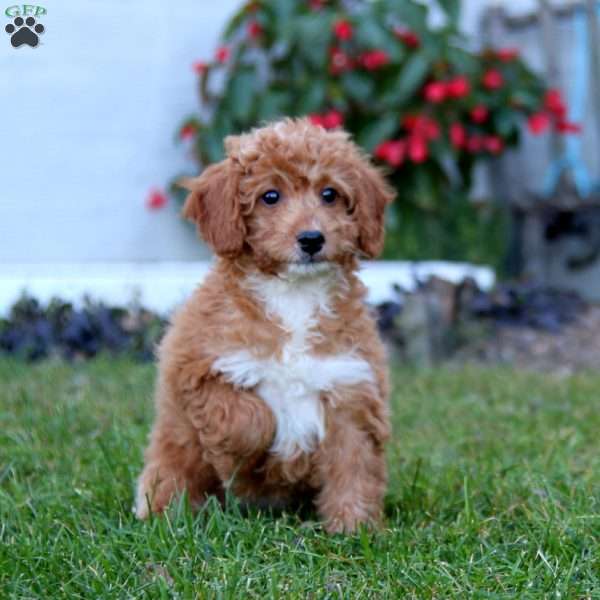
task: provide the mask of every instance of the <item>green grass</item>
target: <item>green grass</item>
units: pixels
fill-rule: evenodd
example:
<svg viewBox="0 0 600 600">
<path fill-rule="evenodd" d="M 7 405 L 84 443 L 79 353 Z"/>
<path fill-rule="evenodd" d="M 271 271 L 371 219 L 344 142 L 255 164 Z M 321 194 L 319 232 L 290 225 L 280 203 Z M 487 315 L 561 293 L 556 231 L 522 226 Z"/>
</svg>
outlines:
<svg viewBox="0 0 600 600">
<path fill-rule="evenodd" d="M 181 502 L 166 517 L 139 524 L 131 515 L 132 489 L 152 415 L 151 398 L 153 367 L 103 359 L 81 366 L 48 363 L 32 367 L 0 360 L 0 598 L 280 598 L 600 598 L 600 375 L 581 375 L 567 379 L 497 370 L 396 372 L 393 400 L 394 436 L 389 452 L 391 482 L 386 504 L 387 518 L 382 532 L 328 538 L 316 524 L 304 524 L 297 515 L 242 514 L 234 501 L 225 512 L 212 503 L 194 517 Z"/>
</svg>

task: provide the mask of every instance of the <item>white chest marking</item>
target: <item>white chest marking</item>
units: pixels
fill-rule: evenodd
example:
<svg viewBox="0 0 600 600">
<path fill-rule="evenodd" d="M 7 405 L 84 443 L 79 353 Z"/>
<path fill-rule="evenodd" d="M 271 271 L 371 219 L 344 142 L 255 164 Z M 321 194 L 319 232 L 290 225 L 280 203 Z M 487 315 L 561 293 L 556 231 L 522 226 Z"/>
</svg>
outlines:
<svg viewBox="0 0 600 600">
<path fill-rule="evenodd" d="M 284 347 L 280 359 L 255 357 L 250 349 L 241 349 L 225 355 L 216 360 L 213 365 L 213 370 L 224 375 L 227 380 L 238 387 L 253 388 L 271 408 L 276 418 L 277 426 L 276 434 L 271 451 L 283 457 L 289 457 L 297 451 L 310 452 L 325 436 L 324 416 L 320 393 L 333 391 L 336 386 L 350 386 L 365 382 L 374 383 L 374 377 L 371 367 L 366 361 L 350 353 L 324 357 L 315 357 L 308 352 L 307 338 L 319 315 L 330 311 L 329 300 L 333 273 L 322 273 L 315 276 L 285 279 L 263 276 L 253 276 L 248 279 L 249 288 L 263 301 L 268 315 L 278 318 L 291 337 Z"/>
</svg>

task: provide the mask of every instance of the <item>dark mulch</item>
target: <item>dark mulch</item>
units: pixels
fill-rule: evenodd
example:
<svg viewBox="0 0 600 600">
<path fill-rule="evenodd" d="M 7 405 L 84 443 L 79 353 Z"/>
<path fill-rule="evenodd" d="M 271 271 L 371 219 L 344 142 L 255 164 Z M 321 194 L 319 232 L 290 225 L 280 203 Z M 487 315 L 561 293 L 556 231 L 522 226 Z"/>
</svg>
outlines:
<svg viewBox="0 0 600 600">
<path fill-rule="evenodd" d="M 426 336 L 422 341 L 416 340 L 417 350 L 427 356 L 416 356 L 419 363 L 428 364 L 448 361 L 454 363 L 505 364 L 520 368 L 567 373 L 600 367 L 600 306 L 589 305 L 574 292 L 555 289 L 529 283 L 501 283 L 488 293 L 479 289 L 473 280 L 468 279 L 457 285 L 433 277 L 410 294 L 398 290 L 398 301 L 385 303 L 377 307 L 379 326 L 392 351 L 405 360 L 414 359 L 415 336 Z M 415 315 L 415 305 L 428 305 L 424 315 Z M 405 310 L 410 310 L 408 330 L 404 316 Z M 415 319 L 424 321 L 415 325 Z"/>
<path fill-rule="evenodd" d="M 140 360 L 152 360 L 155 345 L 164 330 L 165 320 L 150 311 L 140 308 L 109 307 L 89 300 L 81 307 L 56 299 L 44 306 L 32 297 L 24 296 L 12 308 L 6 319 L 0 319 L 0 353 L 13 355 L 32 361 L 58 355 L 67 359 L 87 359 L 104 352 L 112 354 L 128 354 Z"/>
<path fill-rule="evenodd" d="M 600 306 L 589 306 L 574 293 L 551 289 L 529 284 L 500 284 L 490 292 L 481 291 L 471 279 L 456 286 L 442 280 L 429 280 L 416 291 L 417 303 L 435 301 L 439 308 L 438 320 L 428 325 L 439 342 L 439 328 L 444 329 L 442 359 L 454 363 L 506 364 L 536 370 L 569 372 L 600 367 Z M 155 346 L 164 332 L 166 319 L 140 307 L 113 307 L 88 300 L 80 307 L 57 299 L 44 306 L 32 297 L 23 296 L 12 308 L 7 318 L 0 320 L 0 354 L 10 354 L 32 362 L 57 355 L 69 360 L 88 359 L 103 353 L 118 355 L 124 354 L 142 361 L 153 360 Z M 407 303 L 415 294 L 400 293 L 397 302 L 386 302 L 376 307 L 380 330 L 395 353 L 407 361 L 407 333 L 403 328 L 403 312 Z M 434 361 L 441 360 L 438 352 Z"/>
</svg>

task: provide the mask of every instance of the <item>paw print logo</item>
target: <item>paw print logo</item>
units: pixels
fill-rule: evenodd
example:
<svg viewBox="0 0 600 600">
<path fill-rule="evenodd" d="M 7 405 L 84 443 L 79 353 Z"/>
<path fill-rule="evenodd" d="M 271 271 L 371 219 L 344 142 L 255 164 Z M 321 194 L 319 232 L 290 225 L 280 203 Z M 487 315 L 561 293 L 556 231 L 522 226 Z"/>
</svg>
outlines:
<svg viewBox="0 0 600 600">
<path fill-rule="evenodd" d="M 39 34 L 42 34 L 45 30 L 44 26 L 40 23 L 36 24 L 36 20 L 30 16 L 25 20 L 19 16 L 14 19 L 12 24 L 6 25 L 5 30 L 7 34 L 11 35 L 10 39 L 12 46 L 16 48 L 24 44 L 28 45 L 31 47 L 36 47 L 39 42 Z"/>
</svg>

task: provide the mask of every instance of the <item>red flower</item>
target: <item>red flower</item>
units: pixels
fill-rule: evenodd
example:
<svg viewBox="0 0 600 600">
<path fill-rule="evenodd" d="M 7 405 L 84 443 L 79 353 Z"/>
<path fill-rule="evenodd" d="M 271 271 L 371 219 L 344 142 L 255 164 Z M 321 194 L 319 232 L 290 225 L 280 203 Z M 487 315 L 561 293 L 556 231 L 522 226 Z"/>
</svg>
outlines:
<svg viewBox="0 0 600 600">
<path fill-rule="evenodd" d="M 375 149 L 374 154 L 376 157 L 386 162 L 397 169 L 404 161 L 406 154 L 406 142 L 403 140 L 389 140 L 381 143 Z"/>
<path fill-rule="evenodd" d="M 344 119 L 343 115 L 340 111 L 332 110 L 323 115 L 323 126 L 327 129 L 333 129 L 339 127 L 343 125 Z"/>
<path fill-rule="evenodd" d="M 441 131 L 438 122 L 425 115 L 409 115 L 404 118 L 403 123 L 404 127 L 414 136 L 419 136 L 424 138 L 427 140 L 435 140 L 439 138 L 441 134 Z"/>
<path fill-rule="evenodd" d="M 351 59 L 345 52 L 338 48 L 335 47 L 331 49 L 330 56 L 330 61 L 329 70 L 332 75 L 338 75 L 342 73 L 351 69 L 353 65 Z"/>
<path fill-rule="evenodd" d="M 202 75 L 207 72 L 208 68 L 208 64 L 205 62 L 201 61 L 197 61 L 193 63 L 192 67 L 195 72 L 199 75 Z"/>
<path fill-rule="evenodd" d="M 467 148 L 469 152 L 474 153 L 478 153 L 482 151 L 484 146 L 484 139 L 482 136 L 474 135 L 468 139 L 467 144 Z"/>
<path fill-rule="evenodd" d="M 504 149 L 504 141 L 498 136 L 486 136 L 483 141 L 485 149 L 492 154 L 497 155 L 501 153 Z"/>
<path fill-rule="evenodd" d="M 476 105 L 471 111 L 470 115 L 473 122 L 478 124 L 482 124 L 486 122 L 489 117 L 489 109 L 484 105 Z"/>
<path fill-rule="evenodd" d="M 352 26 L 350 22 L 346 20 L 337 20 L 333 25 L 333 31 L 335 36 L 340 40 L 350 40 L 353 36 L 353 30 Z"/>
<path fill-rule="evenodd" d="M 499 60 L 506 63 L 511 62 L 515 60 L 519 57 L 519 50 L 515 48 L 503 48 L 497 50 L 496 55 Z"/>
<path fill-rule="evenodd" d="M 582 128 L 580 124 L 575 123 L 564 120 L 557 121 L 556 127 L 557 131 L 562 134 L 579 134 L 582 132 Z"/>
<path fill-rule="evenodd" d="M 310 122 L 314 125 L 319 126 L 323 126 L 323 118 L 321 115 L 314 113 L 316 114 L 309 114 L 308 117 Z"/>
<path fill-rule="evenodd" d="M 504 78 L 501 72 L 495 69 L 490 69 L 484 73 L 482 81 L 484 87 L 490 90 L 496 90 L 501 88 L 504 84 Z"/>
<path fill-rule="evenodd" d="M 314 11 L 318 11 L 322 9 L 326 1 L 327 0 L 310 0 L 309 3 L 310 8 Z"/>
<path fill-rule="evenodd" d="M 447 96 L 447 87 L 445 83 L 440 81 L 434 81 L 425 85 L 424 90 L 424 96 L 427 101 L 436 104 L 443 102 Z"/>
<path fill-rule="evenodd" d="M 309 115 L 309 121 L 315 125 L 324 127 L 326 129 L 333 129 L 339 127 L 343 125 L 344 119 L 343 114 L 340 112 L 335 110 L 331 110 L 324 114 L 313 114 Z"/>
<path fill-rule="evenodd" d="M 453 123 L 450 127 L 449 133 L 450 135 L 450 140 L 453 146 L 458 149 L 461 149 L 465 147 L 467 143 L 467 132 L 464 126 L 460 123 Z"/>
<path fill-rule="evenodd" d="M 553 88 L 547 91 L 544 98 L 544 107 L 557 118 L 563 120 L 566 116 L 567 108 L 560 90 Z"/>
<path fill-rule="evenodd" d="M 167 196 L 160 190 L 154 187 L 149 193 L 146 199 L 146 208 L 150 210 L 158 210 L 164 207 L 167 203 Z"/>
<path fill-rule="evenodd" d="M 373 50 L 362 54 L 360 58 L 359 57 L 360 62 L 364 68 L 370 71 L 376 70 L 385 65 L 389 63 L 390 59 L 388 54 L 385 51 L 377 49 L 379 50 Z"/>
<path fill-rule="evenodd" d="M 229 60 L 231 52 L 229 47 L 225 46 L 222 46 L 216 49 L 215 56 L 215 60 L 219 63 L 224 64 Z"/>
<path fill-rule="evenodd" d="M 409 138 L 408 143 L 408 153 L 410 158 L 413 162 L 418 164 L 422 163 L 426 161 L 428 157 L 428 149 L 427 142 L 422 136 L 418 135 L 414 135 Z"/>
<path fill-rule="evenodd" d="M 545 112 L 539 112 L 531 115 L 528 120 L 528 127 L 531 132 L 535 135 L 540 135 L 549 128 L 550 124 L 550 116 Z"/>
<path fill-rule="evenodd" d="M 181 140 L 187 140 L 192 139 L 195 135 L 197 131 L 197 127 L 193 123 L 189 123 L 180 128 L 179 136 Z"/>
<path fill-rule="evenodd" d="M 430 140 L 435 140 L 439 138 L 441 134 L 440 128 L 437 122 L 431 119 L 429 119 L 424 126 L 424 130 L 423 132 L 426 138 Z"/>
<path fill-rule="evenodd" d="M 407 29 L 398 26 L 394 28 L 394 33 L 396 37 L 404 43 L 408 47 L 414 49 L 420 47 L 420 38 L 413 32 Z"/>
<path fill-rule="evenodd" d="M 248 35 L 251 39 L 255 39 L 259 37 L 263 34 L 263 28 L 259 22 L 255 20 L 253 20 L 248 23 L 247 27 L 247 31 Z"/>
<path fill-rule="evenodd" d="M 458 76 L 446 83 L 446 91 L 448 96 L 452 98 L 459 99 L 468 96 L 470 92 L 471 88 L 469 80 L 464 76 Z"/>
</svg>

